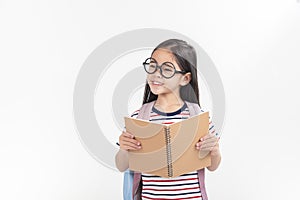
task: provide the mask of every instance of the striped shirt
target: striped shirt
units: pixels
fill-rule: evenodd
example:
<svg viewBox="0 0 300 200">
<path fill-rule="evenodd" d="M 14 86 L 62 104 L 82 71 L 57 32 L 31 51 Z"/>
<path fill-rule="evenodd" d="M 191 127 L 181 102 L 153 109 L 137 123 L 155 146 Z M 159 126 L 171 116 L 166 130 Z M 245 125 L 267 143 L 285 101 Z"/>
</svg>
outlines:
<svg viewBox="0 0 300 200">
<path fill-rule="evenodd" d="M 197 171 L 192 171 L 192 172 L 184 174 L 180 176 L 172 178 L 166 178 L 146 173 L 142 173 L 142 200 L 157 199 L 161 200 L 168 199 L 192 199 L 202 200 Z M 186 102 L 183 107 L 174 112 L 169 113 L 165 113 L 160 111 L 153 106 L 150 115 L 149 121 L 156 123 L 166 124 L 170 124 L 189 118 L 190 115 Z M 209 132 L 218 135 L 215 131 L 214 126 L 210 120 L 209 125 Z M 131 116 L 136 118 L 140 110 L 136 110 Z M 200 112 L 205 112 L 202 108 Z"/>
</svg>

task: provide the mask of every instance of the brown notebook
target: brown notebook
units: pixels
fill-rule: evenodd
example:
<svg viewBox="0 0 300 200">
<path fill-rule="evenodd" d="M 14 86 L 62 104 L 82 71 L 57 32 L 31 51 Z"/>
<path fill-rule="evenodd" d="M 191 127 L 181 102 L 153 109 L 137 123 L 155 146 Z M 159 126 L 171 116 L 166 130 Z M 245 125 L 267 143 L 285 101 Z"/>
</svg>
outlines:
<svg viewBox="0 0 300 200">
<path fill-rule="evenodd" d="M 208 133 L 209 123 L 209 113 L 208 111 L 178 122 L 168 125 L 155 123 L 144 120 L 127 117 L 125 117 L 125 123 L 126 131 L 134 135 L 136 139 L 140 141 L 142 148 L 138 150 L 129 150 L 129 169 L 136 171 L 157 175 L 163 177 L 176 177 L 186 173 L 200 169 L 211 165 L 211 158 L 209 152 L 200 152 L 195 147 L 195 146 L 199 139 Z"/>
</svg>

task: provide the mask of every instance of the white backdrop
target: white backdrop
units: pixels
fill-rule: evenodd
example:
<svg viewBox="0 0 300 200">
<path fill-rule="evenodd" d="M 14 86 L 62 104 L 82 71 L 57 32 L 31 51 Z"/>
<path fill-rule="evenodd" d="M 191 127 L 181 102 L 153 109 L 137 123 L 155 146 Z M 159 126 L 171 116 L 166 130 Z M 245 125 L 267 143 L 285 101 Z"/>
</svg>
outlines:
<svg viewBox="0 0 300 200">
<path fill-rule="evenodd" d="M 144 1 L 137 0 L 125 1 L 42 1 L 34 0 L 28 1 L 0 0 L 0 87 L 1 91 L 0 118 L 0 199 L 11 200 L 23 199 L 38 200 L 80 200 L 121 199 L 122 181 L 122 174 L 106 167 L 96 161 L 82 145 L 76 132 L 72 110 L 73 91 L 76 78 L 81 66 L 90 53 L 103 42 L 120 33 L 139 28 L 160 28 L 172 30 L 184 34 L 197 42 L 208 54 L 215 64 L 223 81 L 226 97 L 226 118 L 221 140 L 222 162 L 218 170 L 214 172 L 208 172 L 206 177 L 207 189 L 210 200 L 228 199 L 234 200 L 273 199 L 299 199 L 300 195 L 297 190 L 299 185 L 299 132 L 298 128 L 300 108 L 298 90 L 300 67 L 300 4 L 297 0 L 199 1 L 186 0 Z M 112 131 L 112 135 L 107 136 L 113 143 L 119 133 Z M 135 108 L 134 103 L 130 102 L 129 113 Z"/>
</svg>

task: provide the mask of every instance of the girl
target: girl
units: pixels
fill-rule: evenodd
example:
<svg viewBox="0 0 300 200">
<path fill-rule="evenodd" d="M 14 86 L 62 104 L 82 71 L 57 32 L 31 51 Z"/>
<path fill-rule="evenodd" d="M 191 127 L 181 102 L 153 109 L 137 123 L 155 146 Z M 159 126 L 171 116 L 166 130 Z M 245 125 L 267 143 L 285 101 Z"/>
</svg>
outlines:
<svg viewBox="0 0 300 200">
<path fill-rule="evenodd" d="M 190 115 L 189 105 L 194 104 L 200 107 L 199 98 L 199 93 L 197 75 L 197 62 L 195 49 L 184 41 L 176 39 L 169 39 L 158 45 L 153 51 L 150 58 L 147 58 L 143 64 L 145 70 L 148 74 L 144 92 L 143 105 L 150 104 L 152 107 L 149 120 L 157 123 L 170 124 L 180 120 L 187 119 Z M 207 200 L 204 184 L 200 181 L 199 174 L 195 171 L 173 178 L 165 178 L 144 173 L 141 174 L 141 179 L 140 183 L 141 191 L 139 195 L 132 198 L 133 199 L 198 199 Z M 207 135 L 199 140 L 195 147 L 197 149 L 204 152 L 210 151 L 211 155 L 211 166 L 207 167 L 208 170 L 213 171 L 217 169 L 220 163 L 221 157 L 218 141 L 218 135 L 210 119 L 209 131 Z M 141 143 L 129 132 L 123 131 L 119 138 L 120 149 L 115 158 L 117 168 L 122 172 L 127 171 L 129 166 L 128 161 L 128 150 L 136 150 L 142 148 Z M 131 117 L 137 117 L 139 113 L 140 109 L 132 113 Z M 205 110 L 200 109 L 202 113 Z"/>
</svg>

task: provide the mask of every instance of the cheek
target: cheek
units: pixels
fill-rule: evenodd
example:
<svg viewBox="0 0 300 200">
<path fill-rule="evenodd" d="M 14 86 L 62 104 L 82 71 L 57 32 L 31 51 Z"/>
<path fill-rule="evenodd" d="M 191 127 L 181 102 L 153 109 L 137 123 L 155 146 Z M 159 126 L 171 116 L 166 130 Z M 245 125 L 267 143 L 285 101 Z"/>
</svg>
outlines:
<svg viewBox="0 0 300 200">
<path fill-rule="evenodd" d="M 178 79 L 174 79 L 176 78 L 174 76 L 172 79 L 165 81 L 165 86 L 169 88 L 169 89 L 173 89 L 179 87 L 180 86 L 179 82 L 180 83 Z"/>
<path fill-rule="evenodd" d="M 156 72 L 153 74 L 147 74 L 146 79 L 147 77 L 147 80 L 153 79 L 151 80 L 155 79 L 158 80 L 162 80 L 162 78 L 157 77 Z"/>
<path fill-rule="evenodd" d="M 151 79 L 152 81 L 154 79 L 153 74 L 147 74 L 146 78 L 148 85 Z"/>
<path fill-rule="evenodd" d="M 150 77 L 150 75 L 148 73 L 146 77 L 147 83 L 149 81 Z"/>
</svg>

